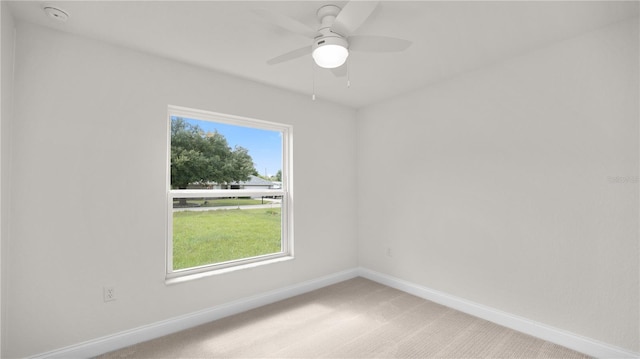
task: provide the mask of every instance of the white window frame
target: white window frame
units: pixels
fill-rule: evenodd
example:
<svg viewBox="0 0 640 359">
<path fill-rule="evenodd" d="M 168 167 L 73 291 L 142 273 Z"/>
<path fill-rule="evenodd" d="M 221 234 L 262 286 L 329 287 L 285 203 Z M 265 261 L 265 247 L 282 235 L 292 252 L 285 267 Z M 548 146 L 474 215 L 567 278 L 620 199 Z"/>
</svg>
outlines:
<svg viewBox="0 0 640 359">
<path fill-rule="evenodd" d="M 232 269 L 239 269 L 293 258 L 293 207 L 291 161 L 292 155 L 292 126 L 284 124 L 213 112 L 169 105 L 168 110 L 167 153 L 167 204 L 166 277 L 167 281 L 174 281 L 183 278 L 199 277 L 203 275 L 220 273 Z M 231 189 L 171 189 L 171 117 L 180 117 L 275 131 L 282 132 L 282 185 L 280 189 L 259 190 Z M 174 198 L 231 197 L 257 197 L 260 196 L 281 196 L 281 252 L 182 269 L 174 270 L 173 265 L 173 204 Z"/>
</svg>

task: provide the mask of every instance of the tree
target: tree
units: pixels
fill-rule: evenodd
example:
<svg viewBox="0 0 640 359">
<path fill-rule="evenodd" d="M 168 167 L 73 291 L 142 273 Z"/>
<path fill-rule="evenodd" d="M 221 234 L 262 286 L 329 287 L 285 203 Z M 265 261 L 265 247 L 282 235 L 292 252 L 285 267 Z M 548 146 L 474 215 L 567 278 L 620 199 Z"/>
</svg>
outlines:
<svg viewBox="0 0 640 359">
<path fill-rule="evenodd" d="M 231 176 L 228 182 L 237 181 L 245 181 L 249 179 L 249 175 L 253 174 L 258 171 L 255 170 L 253 161 L 246 148 L 239 146 L 235 146 L 234 150 L 232 151 L 227 163 L 228 168 L 228 172 Z"/>
<path fill-rule="evenodd" d="M 282 180 L 282 170 L 278 170 L 275 176 L 273 176 L 273 180 L 279 182 L 283 181 Z"/>
<path fill-rule="evenodd" d="M 219 184 L 248 180 L 250 175 L 256 171 L 251 157 L 245 148 L 237 146 L 232 150 L 229 146 L 225 137 L 217 131 L 206 133 L 198 126 L 190 123 L 181 118 L 171 120 L 171 188 L 185 189 L 190 184 L 198 183 L 215 182 Z"/>
</svg>

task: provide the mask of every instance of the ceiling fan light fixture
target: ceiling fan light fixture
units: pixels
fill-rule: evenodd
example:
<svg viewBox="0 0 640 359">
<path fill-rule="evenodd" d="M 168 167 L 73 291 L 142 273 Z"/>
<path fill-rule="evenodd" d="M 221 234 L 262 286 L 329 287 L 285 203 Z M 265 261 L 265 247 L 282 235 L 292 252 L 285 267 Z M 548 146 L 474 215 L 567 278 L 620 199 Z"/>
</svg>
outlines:
<svg viewBox="0 0 640 359">
<path fill-rule="evenodd" d="M 347 41 L 343 38 L 339 37 L 325 37 L 314 42 L 314 46 L 312 56 L 317 65 L 323 68 L 328 68 L 328 69 L 340 67 L 344 64 L 349 54 Z"/>
</svg>

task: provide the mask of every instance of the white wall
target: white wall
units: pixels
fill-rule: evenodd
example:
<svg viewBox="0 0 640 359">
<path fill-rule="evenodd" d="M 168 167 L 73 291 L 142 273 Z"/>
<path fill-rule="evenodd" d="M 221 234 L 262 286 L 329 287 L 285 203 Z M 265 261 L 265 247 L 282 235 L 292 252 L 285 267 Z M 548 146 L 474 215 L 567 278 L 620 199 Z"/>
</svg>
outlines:
<svg viewBox="0 0 640 359">
<path fill-rule="evenodd" d="M 4 239 L 8 237 L 8 203 L 10 192 L 8 164 L 10 145 L 10 125 L 13 112 L 13 90 L 14 22 L 5 2 L 0 2 L 1 28 L 0 57 L 0 66 L 1 70 L 0 77 L 1 81 L 0 96 L 0 106 L 1 110 L 0 117 L 0 357 L 5 346 L 3 333 L 6 332 L 5 309 L 5 303 L 2 299 L 2 295 L 6 292 L 4 288 L 6 271 L 6 250 L 4 250 Z"/>
<path fill-rule="evenodd" d="M 73 36 L 18 22 L 16 56 L 15 105 L 11 165 L 12 194 L 8 284 L 8 308 L 5 357 L 19 357 L 40 353 L 206 308 L 236 299 L 356 267 L 357 263 L 355 181 L 355 114 L 353 110 L 250 82 L 87 39 Z M 165 255 L 167 105 L 170 104 L 285 123 L 294 125 L 295 260 L 167 286 L 164 281 Z M 105 304 L 102 299 L 102 285 L 115 285 L 119 300 Z M 327 173 L 340 174 L 340 186 L 332 186 L 330 194 L 325 191 Z"/>
<path fill-rule="evenodd" d="M 638 159 L 638 87 L 638 18 L 479 70 L 463 74 L 443 83 L 363 109 L 358 114 L 358 173 L 359 261 L 361 266 L 626 349 L 639 352 L 639 328 Z M 386 248 L 391 248 L 392 257 L 386 256 Z"/>
</svg>

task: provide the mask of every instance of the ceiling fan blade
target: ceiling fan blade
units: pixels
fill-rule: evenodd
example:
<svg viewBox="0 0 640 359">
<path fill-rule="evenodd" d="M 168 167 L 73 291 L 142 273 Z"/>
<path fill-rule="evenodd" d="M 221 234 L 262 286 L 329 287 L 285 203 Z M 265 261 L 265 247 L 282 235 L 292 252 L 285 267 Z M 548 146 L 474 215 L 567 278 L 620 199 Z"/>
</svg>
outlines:
<svg viewBox="0 0 640 359">
<path fill-rule="evenodd" d="M 310 27 L 296 20 L 281 14 L 269 11 L 265 9 L 257 9 L 253 10 L 253 14 L 254 13 L 266 21 L 286 30 L 294 33 L 299 34 L 312 39 L 317 35 L 317 30 Z"/>
<path fill-rule="evenodd" d="M 347 75 L 347 65 L 346 63 L 336 68 L 332 68 L 331 71 L 336 77 L 343 77 Z"/>
<path fill-rule="evenodd" d="M 369 17 L 378 5 L 378 1 L 350 1 L 343 8 L 335 19 L 334 23 L 331 28 L 332 31 L 341 35 L 347 36 L 356 31 Z"/>
<path fill-rule="evenodd" d="M 291 60 L 298 58 L 311 53 L 313 48 L 310 46 L 306 46 L 301 48 L 294 50 L 273 58 L 267 61 L 267 64 L 273 65 Z"/>
<path fill-rule="evenodd" d="M 356 35 L 348 38 L 349 44 L 349 50 L 367 52 L 396 52 L 403 51 L 409 47 L 413 43 L 407 40 L 383 36 L 361 35 Z"/>
</svg>

